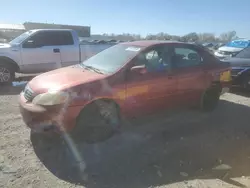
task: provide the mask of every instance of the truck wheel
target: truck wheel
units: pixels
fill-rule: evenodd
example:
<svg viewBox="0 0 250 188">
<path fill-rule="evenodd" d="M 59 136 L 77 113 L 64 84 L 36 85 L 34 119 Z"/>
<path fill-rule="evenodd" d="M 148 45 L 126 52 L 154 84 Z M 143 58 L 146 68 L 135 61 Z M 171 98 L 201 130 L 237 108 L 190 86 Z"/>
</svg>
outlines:
<svg viewBox="0 0 250 188">
<path fill-rule="evenodd" d="M 76 122 L 76 127 L 72 130 L 71 134 L 73 138 L 74 139 L 78 141 L 83 141 L 90 144 L 104 141 L 112 137 L 117 130 L 119 129 L 120 121 L 120 116 L 119 111 L 116 105 L 112 102 L 108 102 L 100 100 L 91 104 L 84 109 L 82 111 L 79 115 Z"/>
<path fill-rule="evenodd" d="M 208 88 L 204 93 L 201 100 L 201 107 L 202 111 L 209 112 L 213 111 L 216 108 L 219 101 L 220 95 L 220 91 L 219 87 L 210 87 L 212 88 Z"/>
<path fill-rule="evenodd" d="M 250 91 L 250 76 L 246 76 L 243 81 L 243 88 L 248 91 Z"/>
<path fill-rule="evenodd" d="M 2 85 L 11 84 L 13 81 L 15 77 L 15 73 L 13 67 L 10 65 L 6 63 L 0 63 L 0 85 Z"/>
</svg>

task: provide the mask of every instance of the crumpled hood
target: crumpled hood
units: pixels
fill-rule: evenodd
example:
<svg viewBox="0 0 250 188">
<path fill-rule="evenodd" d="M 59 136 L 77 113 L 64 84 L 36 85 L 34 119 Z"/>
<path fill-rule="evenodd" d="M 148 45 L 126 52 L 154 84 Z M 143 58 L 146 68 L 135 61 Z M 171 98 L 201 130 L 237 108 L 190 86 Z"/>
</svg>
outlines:
<svg viewBox="0 0 250 188">
<path fill-rule="evenodd" d="M 243 48 L 230 47 L 226 46 L 223 46 L 218 49 L 220 51 L 233 52 L 238 52 L 242 50 Z"/>
<path fill-rule="evenodd" d="M 73 87 L 74 86 L 98 80 L 105 78 L 105 75 L 96 73 L 76 66 L 69 66 L 71 67 L 67 67 L 58 69 L 48 72 L 42 74 L 37 76 L 31 80 L 28 84 L 31 89 L 36 93 L 42 93 L 46 92 L 50 89 L 55 90 L 61 90 Z"/>
<path fill-rule="evenodd" d="M 232 67 L 250 67 L 250 59 L 240 58 L 232 57 L 230 58 L 226 58 L 221 61 L 224 61 L 229 62 Z"/>
</svg>

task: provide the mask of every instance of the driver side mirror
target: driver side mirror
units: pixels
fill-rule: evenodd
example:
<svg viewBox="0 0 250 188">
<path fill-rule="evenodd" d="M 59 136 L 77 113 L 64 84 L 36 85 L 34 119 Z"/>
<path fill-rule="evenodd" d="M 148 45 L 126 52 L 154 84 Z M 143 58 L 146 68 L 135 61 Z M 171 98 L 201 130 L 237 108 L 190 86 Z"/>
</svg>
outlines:
<svg viewBox="0 0 250 188">
<path fill-rule="evenodd" d="M 147 73 L 147 69 L 146 69 L 145 65 L 141 65 L 143 66 L 133 66 L 130 70 L 130 72 L 134 75 L 142 75 Z"/>
</svg>

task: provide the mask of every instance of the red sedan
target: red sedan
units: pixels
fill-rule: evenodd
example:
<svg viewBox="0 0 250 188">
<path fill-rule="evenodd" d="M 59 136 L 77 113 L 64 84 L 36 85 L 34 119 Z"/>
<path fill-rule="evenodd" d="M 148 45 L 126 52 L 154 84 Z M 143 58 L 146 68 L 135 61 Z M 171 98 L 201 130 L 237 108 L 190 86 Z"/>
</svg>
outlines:
<svg viewBox="0 0 250 188">
<path fill-rule="evenodd" d="M 231 78 L 229 65 L 218 60 L 204 48 L 193 44 L 168 41 L 139 41 L 135 42 L 120 43 L 105 50 L 77 65 L 59 69 L 42 74 L 36 77 L 29 82 L 24 90 L 20 95 L 20 109 L 24 122 L 32 129 L 42 131 L 65 131 L 71 134 L 75 138 L 79 137 L 88 142 L 95 142 L 102 135 L 110 135 L 120 128 L 121 121 L 121 117 L 128 117 L 151 113 L 155 113 L 160 110 L 168 108 L 175 108 L 181 106 L 199 106 L 204 110 L 212 110 L 216 107 L 221 92 L 229 89 Z"/>
</svg>

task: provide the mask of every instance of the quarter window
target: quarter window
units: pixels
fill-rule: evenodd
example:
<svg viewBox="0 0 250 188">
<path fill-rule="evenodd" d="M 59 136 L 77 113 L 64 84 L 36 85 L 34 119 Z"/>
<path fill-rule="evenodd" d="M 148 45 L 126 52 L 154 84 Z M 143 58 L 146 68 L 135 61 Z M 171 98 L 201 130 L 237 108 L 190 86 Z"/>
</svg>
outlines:
<svg viewBox="0 0 250 188">
<path fill-rule="evenodd" d="M 173 61 L 173 65 L 175 68 L 179 68 L 190 67 L 199 65 L 202 61 L 202 60 L 201 56 L 197 52 L 192 49 L 186 48 L 178 48 L 178 47 L 174 49 L 174 54 L 172 59 Z"/>
<path fill-rule="evenodd" d="M 168 69 L 170 64 L 170 60 L 168 52 L 166 47 L 162 46 L 161 47 L 157 47 L 148 51 L 140 53 L 137 57 L 136 65 L 144 65 L 146 69 L 150 72 L 159 71 L 163 71 Z"/>
</svg>

